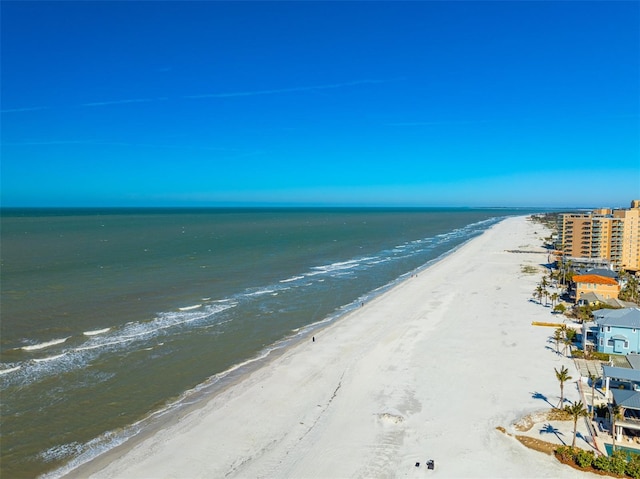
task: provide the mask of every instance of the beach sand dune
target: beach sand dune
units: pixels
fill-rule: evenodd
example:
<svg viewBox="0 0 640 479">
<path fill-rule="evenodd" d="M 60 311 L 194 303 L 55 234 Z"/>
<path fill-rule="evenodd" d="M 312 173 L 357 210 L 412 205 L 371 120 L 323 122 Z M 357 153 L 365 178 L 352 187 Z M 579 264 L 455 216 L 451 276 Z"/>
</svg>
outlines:
<svg viewBox="0 0 640 479">
<path fill-rule="evenodd" d="M 532 321 L 553 321 L 550 310 L 530 300 L 548 257 L 540 239 L 543 228 L 522 217 L 506 219 L 454 253 L 372 301 L 298 345 L 205 402 L 202 406 L 136 443 L 114 451 L 74 472 L 82 477 L 107 478 L 179 478 L 214 477 L 317 478 L 422 477 L 429 473 L 441 477 L 586 477 L 584 473 L 558 463 L 554 458 L 529 449 L 496 429 L 499 425 L 512 432 L 512 424 L 524 415 L 551 408 L 559 399 L 559 386 L 553 368 L 568 367 L 575 379 L 579 378 L 571 360 L 555 353 L 547 340 L 554 329 L 531 326 Z M 580 398 L 574 383 L 565 385 L 565 396 L 572 401 Z M 525 274 L 522 266 L 539 267 L 539 274 Z M 435 471 L 427 471 L 426 460 L 435 460 Z M 550 434 L 540 433 L 540 440 L 551 440 Z M 565 441 L 570 444 L 572 437 L 565 431 Z"/>
</svg>

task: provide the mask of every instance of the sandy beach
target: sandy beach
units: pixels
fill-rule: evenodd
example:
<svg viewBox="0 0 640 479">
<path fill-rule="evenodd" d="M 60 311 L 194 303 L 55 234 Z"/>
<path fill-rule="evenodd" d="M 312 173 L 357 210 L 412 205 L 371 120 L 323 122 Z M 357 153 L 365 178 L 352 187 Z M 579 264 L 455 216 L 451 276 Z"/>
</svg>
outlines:
<svg viewBox="0 0 640 479">
<path fill-rule="evenodd" d="M 115 450 L 71 473 L 75 477 L 110 478 L 332 478 L 425 477 L 539 477 L 570 478 L 585 477 L 585 473 L 560 464 L 553 457 L 528 449 L 512 437 L 495 429 L 500 426 L 515 434 L 513 424 L 523 416 L 546 410 L 558 403 L 560 390 L 553 368 L 568 367 L 574 380 L 565 386 L 565 396 L 572 401 L 580 398 L 575 382 L 579 377 L 572 360 L 555 353 L 548 340 L 554 329 L 531 325 L 533 321 L 558 321 L 548 309 L 530 300 L 548 259 L 540 238 L 548 234 L 542 226 L 520 217 L 505 220 L 440 261 L 328 327 L 293 348 L 205 402 L 199 407 L 141 441 Z M 572 424 L 567 422 L 545 428 L 535 424 L 528 434 L 550 442 L 572 442 Z M 538 266 L 539 273 L 524 273 L 522 266 Z M 427 470 L 425 462 L 433 458 L 436 470 Z M 581 424 L 582 435 L 589 434 Z"/>
</svg>

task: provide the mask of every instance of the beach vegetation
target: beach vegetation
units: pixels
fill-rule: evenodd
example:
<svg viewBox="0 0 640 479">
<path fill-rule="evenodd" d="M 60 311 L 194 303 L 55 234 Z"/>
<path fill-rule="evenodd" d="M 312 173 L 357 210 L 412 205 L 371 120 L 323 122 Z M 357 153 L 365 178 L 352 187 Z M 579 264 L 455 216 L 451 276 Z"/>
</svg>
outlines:
<svg viewBox="0 0 640 479">
<path fill-rule="evenodd" d="M 561 369 L 559 370 L 555 368 L 554 369 L 557 378 L 560 384 L 560 397 L 559 408 L 562 408 L 564 401 L 564 383 L 572 379 L 572 378 L 569 374 L 569 370 L 565 366 L 561 366 Z"/>
<path fill-rule="evenodd" d="M 539 304 L 542 304 L 542 299 L 544 296 L 544 290 L 541 285 L 538 285 L 535 290 L 534 293 L 534 298 L 536 298 L 537 299 Z"/>
<path fill-rule="evenodd" d="M 521 268 L 521 272 L 524 274 L 535 274 L 539 271 L 538 270 L 535 266 L 529 265 L 522 265 Z"/>
<path fill-rule="evenodd" d="M 546 228 L 551 231 L 557 231 L 557 222 L 559 217 L 559 213 L 553 212 L 551 213 L 543 213 L 535 214 L 531 215 L 528 219 L 533 223 L 537 223 L 542 225 Z M 545 239 L 551 240 L 553 239 L 553 235 Z"/>
<path fill-rule="evenodd" d="M 553 309 L 553 312 L 562 314 L 566 312 L 567 308 L 566 307 L 563 303 L 558 303 L 560 304 L 555 305 Z"/>
<path fill-rule="evenodd" d="M 575 455 L 575 461 L 577 465 L 583 468 L 587 468 L 591 467 L 595 460 L 596 459 L 594 451 L 587 451 L 580 448 Z"/>
<path fill-rule="evenodd" d="M 627 456 L 625 452 L 621 450 L 613 452 L 609 458 L 611 466 L 610 468 L 610 472 L 622 476 L 625 474 L 626 470 L 627 460 Z"/>
<path fill-rule="evenodd" d="M 572 448 L 566 445 L 562 445 L 557 447 L 555 451 L 556 456 L 561 462 L 566 463 L 571 462 L 569 461 L 574 461 L 574 452 Z"/>
<path fill-rule="evenodd" d="M 563 333 L 561 329 L 562 328 L 558 328 L 554 330 L 554 334 L 553 339 L 555 343 L 556 349 L 556 353 L 559 353 L 559 343 L 562 341 L 563 337 Z"/>
<path fill-rule="evenodd" d="M 631 453 L 630 456 L 629 461 L 627 462 L 625 471 L 626 475 L 634 479 L 640 479 L 640 455 Z"/>
<path fill-rule="evenodd" d="M 610 458 L 606 456 L 597 456 L 593 462 L 593 466 L 596 470 L 605 472 L 609 472 L 611 471 L 611 467 Z"/>
<path fill-rule="evenodd" d="M 573 432 L 572 448 L 575 448 L 576 444 L 577 430 L 577 423 L 580 418 L 588 416 L 588 412 L 581 401 L 578 401 L 569 406 L 565 406 L 564 409 L 572 418 L 574 427 Z"/>
<path fill-rule="evenodd" d="M 572 352 L 572 358 L 582 358 L 603 361 L 608 362 L 610 358 L 610 355 L 606 353 L 595 351 L 589 351 L 586 355 L 583 350 L 576 350 Z"/>
<path fill-rule="evenodd" d="M 619 275 L 621 281 L 624 285 L 621 290 L 618 296 L 619 299 L 625 301 L 633 302 L 637 304 L 640 302 L 640 284 L 638 278 L 629 272 L 621 271 Z"/>
<path fill-rule="evenodd" d="M 624 412 L 622 408 L 618 405 L 613 405 L 610 410 L 610 414 L 612 422 L 612 449 L 614 453 L 616 450 L 616 423 L 623 418 Z"/>
<path fill-rule="evenodd" d="M 626 453 L 622 451 L 613 452 L 611 456 L 601 455 L 596 456 L 594 452 L 568 446 L 560 446 L 555 449 L 555 456 L 562 463 L 573 466 L 586 471 L 618 477 L 630 477 L 636 479 L 640 479 L 640 455 L 630 453 L 628 458 Z"/>
</svg>

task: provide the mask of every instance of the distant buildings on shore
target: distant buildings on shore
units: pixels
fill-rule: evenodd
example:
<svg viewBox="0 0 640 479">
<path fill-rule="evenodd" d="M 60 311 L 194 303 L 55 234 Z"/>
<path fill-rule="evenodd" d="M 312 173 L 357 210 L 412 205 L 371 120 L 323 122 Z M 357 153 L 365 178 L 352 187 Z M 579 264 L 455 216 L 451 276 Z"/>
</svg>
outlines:
<svg viewBox="0 0 640 479">
<path fill-rule="evenodd" d="M 600 266 L 607 263 L 613 269 L 634 272 L 640 271 L 640 200 L 633 200 L 629 209 L 610 209 L 604 208 L 585 213 L 570 213 L 560 214 L 558 218 L 558 236 L 557 247 L 564 257 L 579 262 L 583 261 L 596 263 Z"/>
</svg>

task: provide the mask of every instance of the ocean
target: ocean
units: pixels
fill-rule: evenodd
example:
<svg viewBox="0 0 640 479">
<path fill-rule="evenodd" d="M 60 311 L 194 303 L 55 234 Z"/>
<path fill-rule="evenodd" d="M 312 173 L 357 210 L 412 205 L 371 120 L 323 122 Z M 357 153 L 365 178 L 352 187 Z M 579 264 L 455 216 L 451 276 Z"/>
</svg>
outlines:
<svg viewBox="0 0 640 479">
<path fill-rule="evenodd" d="M 1 305 L 0 402 L 2 423 L 0 472 L 6 478 L 56 477 L 118 445 L 176 411 L 256 367 L 291 344 L 321 333 L 321 328 L 450 252 L 507 216 L 527 214 L 532 211 L 494 209 L 2 209 L 0 236 Z"/>
</svg>

